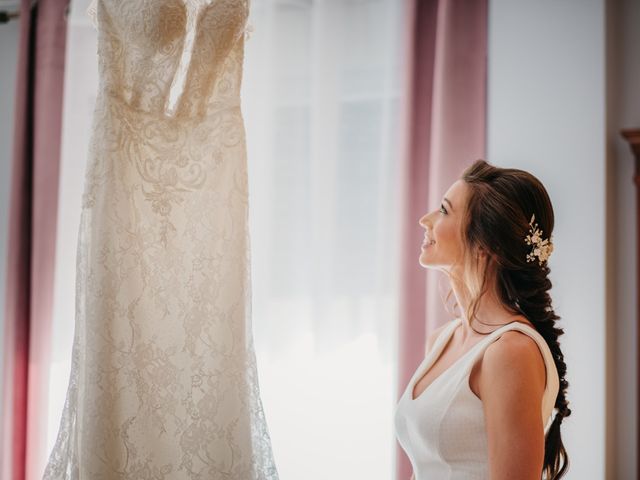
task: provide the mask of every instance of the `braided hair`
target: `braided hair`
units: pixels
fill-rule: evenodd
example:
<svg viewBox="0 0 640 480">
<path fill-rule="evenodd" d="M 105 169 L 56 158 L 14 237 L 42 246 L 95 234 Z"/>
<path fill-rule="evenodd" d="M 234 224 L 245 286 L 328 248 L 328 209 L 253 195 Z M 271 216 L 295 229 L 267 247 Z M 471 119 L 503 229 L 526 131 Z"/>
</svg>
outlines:
<svg viewBox="0 0 640 480">
<path fill-rule="evenodd" d="M 560 317 L 554 312 L 549 291 L 553 285 L 548 277 L 550 270 L 546 261 L 540 265 L 538 261 L 528 262 L 526 257 L 532 248 L 524 241 L 531 226 L 529 222 L 533 213 L 543 233 L 550 238 L 554 224 L 554 215 L 550 199 L 545 188 L 535 176 L 525 171 L 512 168 L 499 168 L 479 159 L 464 170 L 461 176 L 470 189 L 461 235 L 466 247 L 464 251 L 463 285 L 469 290 L 471 300 L 467 306 L 466 317 L 489 326 L 475 316 L 481 296 L 489 289 L 489 278 L 495 279 L 495 287 L 498 297 L 508 311 L 525 316 L 545 340 L 552 354 L 559 377 L 559 391 L 555 402 L 556 414 L 545 436 L 545 446 L 543 468 L 544 479 L 558 480 L 565 474 L 569 464 L 569 459 L 561 438 L 560 427 L 563 419 L 571 414 L 566 396 L 568 384 L 566 377 L 566 364 L 557 338 L 565 332 L 555 324 Z M 476 255 L 480 249 L 486 252 L 487 256 Z"/>
</svg>

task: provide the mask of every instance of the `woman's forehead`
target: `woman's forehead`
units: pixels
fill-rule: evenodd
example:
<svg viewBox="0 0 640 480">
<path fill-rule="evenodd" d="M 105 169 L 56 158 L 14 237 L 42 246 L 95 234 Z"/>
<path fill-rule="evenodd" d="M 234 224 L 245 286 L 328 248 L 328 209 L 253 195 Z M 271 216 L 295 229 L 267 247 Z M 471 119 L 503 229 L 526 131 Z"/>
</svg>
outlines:
<svg viewBox="0 0 640 480">
<path fill-rule="evenodd" d="M 443 199 L 446 198 L 453 204 L 453 209 L 457 205 L 462 205 L 466 197 L 467 191 L 467 186 L 465 180 L 458 180 L 452 184 L 447 191 L 443 196 Z"/>
</svg>

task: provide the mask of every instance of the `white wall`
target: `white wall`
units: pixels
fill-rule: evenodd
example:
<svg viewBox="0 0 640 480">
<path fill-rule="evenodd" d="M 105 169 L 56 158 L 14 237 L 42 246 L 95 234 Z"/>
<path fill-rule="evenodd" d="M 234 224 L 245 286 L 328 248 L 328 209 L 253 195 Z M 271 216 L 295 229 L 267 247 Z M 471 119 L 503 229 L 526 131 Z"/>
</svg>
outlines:
<svg viewBox="0 0 640 480">
<path fill-rule="evenodd" d="M 571 462 L 568 479 L 605 479 L 605 369 L 607 324 L 605 286 L 605 200 L 606 196 L 605 179 L 605 0 L 539 0 L 491 0 L 489 12 L 488 94 L 488 160 L 494 164 L 525 169 L 537 176 L 545 185 L 553 201 L 555 215 L 554 242 L 556 247 L 550 261 L 553 300 L 556 313 L 561 317 L 560 324 L 565 330 L 561 343 L 567 365 L 568 397 L 572 414 L 562 424 L 562 434 Z"/>
</svg>

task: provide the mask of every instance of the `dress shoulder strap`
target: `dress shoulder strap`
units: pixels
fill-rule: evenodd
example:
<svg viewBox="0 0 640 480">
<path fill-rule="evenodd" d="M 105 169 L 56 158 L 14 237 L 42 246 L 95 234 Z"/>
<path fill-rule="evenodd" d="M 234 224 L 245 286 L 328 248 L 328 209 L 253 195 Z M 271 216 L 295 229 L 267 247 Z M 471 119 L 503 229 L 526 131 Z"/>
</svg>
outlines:
<svg viewBox="0 0 640 480">
<path fill-rule="evenodd" d="M 480 342 L 481 347 L 477 348 L 465 366 L 465 373 L 468 375 L 476 360 L 481 356 L 488 346 L 499 338 L 503 334 L 508 331 L 517 330 L 529 336 L 536 342 L 543 357 L 546 369 L 546 381 L 542 404 L 543 420 L 546 430 L 551 422 L 551 418 L 547 424 L 546 420 L 552 413 L 559 388 L 559 379 L 553 356 L 544 338 L 536 329 L 522 322 L 512 322 L 497 329 Z"/>
<path fill-rule="evenodd" d="M 453 333 L 455 329 L 461 322 L 461 318 L 459 317 L 448 322 L 447 327 L 442 330 L 438 336 L 431 349 L 427 351 L 425 357 L 431 356 L 434 352 L 439 352 L 435 354 L 438 355 L 441 350 L 442 350 L 450 338 Z"/>
</svg>

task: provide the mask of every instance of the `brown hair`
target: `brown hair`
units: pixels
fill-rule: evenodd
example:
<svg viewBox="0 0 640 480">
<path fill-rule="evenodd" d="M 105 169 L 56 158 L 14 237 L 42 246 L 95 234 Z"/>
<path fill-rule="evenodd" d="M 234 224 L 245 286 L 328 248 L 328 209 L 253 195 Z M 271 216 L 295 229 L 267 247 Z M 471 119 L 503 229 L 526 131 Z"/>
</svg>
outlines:
<svg viewBox="0 0 640 480">
<path fill-rule="evenodd" d="M 488 281 L 489 275 L 496 280 L 495 291 L 507 310 L 526 317 L 546 341 L 553 356 L 559 377 L 559 390 L 555 403 L 557 413 L 545 437 L 545 447 L 543 472 L 548 480 L 558 480 L 565 474 L 569 464 L 569 459 L 560 435 L 560 426 L 563 419 L 571 414 L 565 394 L 569 383 L 565 380 L 566 366 L 557 338 L 565 332 L 554 324 L 560 318 L 553 310 L 549 293 L 552 284 L 548 276 L 550 270 L 546 261 L 539 265 L 538 260 L 527 262 L 527 255 L 533 248 L 524 241 L 530 230 L 529 223 L 533 214 L 544 239 L 550 238 L 554 225 L 554 215 L 552 205 L 546 189 L 536 177 L 525 171 L 512 168 L 499 168 L 479 159 L 465 169 L 461 176 L 470 189 L 466 209 L 462 223 L 462 238 L 465 243 L 461 283 L 467 288 L 471 300 L 467 308 L 466 315 L 471 325 L 474 319 L 485 324 L 475 317 L 480 298 L 491 286 Z M 480 249 L 487 253 L 485 257 L 478 255 Z"/>
</svg>

